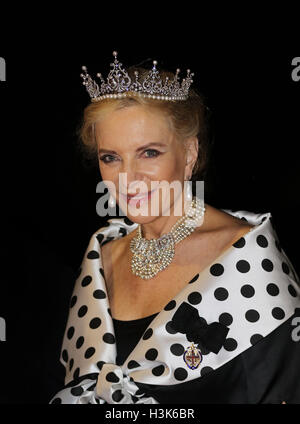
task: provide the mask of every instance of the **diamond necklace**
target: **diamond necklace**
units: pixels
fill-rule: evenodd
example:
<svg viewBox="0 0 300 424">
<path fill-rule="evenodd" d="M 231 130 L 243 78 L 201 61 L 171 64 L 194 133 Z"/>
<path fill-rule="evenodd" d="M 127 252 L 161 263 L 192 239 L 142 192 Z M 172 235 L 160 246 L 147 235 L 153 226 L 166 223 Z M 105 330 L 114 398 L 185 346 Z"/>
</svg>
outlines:
<svg viewBox="0 0 300 424">
<path fill-rule="evenodd" d="M 156 274 L 164 269 L 172 262 L 175 252 L 175 244 L 176 244 L 191 234 L 199 224 L 204 215 L 205 209 L 200 200 L 194 195 L 186 214 L 184 215 L 174 224 L 169 233 L 163 235 L 157 239 L 152 239 L 148 240 L 142 237 L 141 229 L 141 225 L 138 225 L 136 236 L 130 241 L 130 248 L 133 254 L 131 261 L 131 269 L 133 274 L 145 279 L 153 278 Z"/>
</svg>

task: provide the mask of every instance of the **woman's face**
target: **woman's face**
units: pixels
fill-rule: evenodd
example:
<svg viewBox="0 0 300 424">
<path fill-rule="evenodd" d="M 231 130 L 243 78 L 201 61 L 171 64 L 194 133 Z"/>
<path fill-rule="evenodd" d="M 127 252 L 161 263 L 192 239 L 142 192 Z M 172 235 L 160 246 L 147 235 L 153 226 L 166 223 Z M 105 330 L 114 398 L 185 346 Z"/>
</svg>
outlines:
<svg viewBox="0 0 300 424">
<path fill-rule="evenodd" d="M 134 222 L 143 223 L 151 222 L 164 212 L 163 200 L 166 198 L 164 190 L 158 189 L 158 184 L 167 188 L 169 184 L 175 181 L 181 184 L 181 196 L 184 179 L 190 176 L 197 157 L 197 138 L 193 139 L 191 144 L 192 148 L 187 151 L 184 147 L 183 142 L 177 139 L 166 116 L 151 108 L 139 105 L 109 111 L 95 125 L 95 131 L 98 150 L 100 171 L 103 181 L 111 181 L 117 189 L 115 193 L 111 190 L 111 194 L 115 195 L 118 205 L 128 218 Z M 176 194 L 171 189 L 169 205 L 171 209 L 176 199 Z"/>
</svg>

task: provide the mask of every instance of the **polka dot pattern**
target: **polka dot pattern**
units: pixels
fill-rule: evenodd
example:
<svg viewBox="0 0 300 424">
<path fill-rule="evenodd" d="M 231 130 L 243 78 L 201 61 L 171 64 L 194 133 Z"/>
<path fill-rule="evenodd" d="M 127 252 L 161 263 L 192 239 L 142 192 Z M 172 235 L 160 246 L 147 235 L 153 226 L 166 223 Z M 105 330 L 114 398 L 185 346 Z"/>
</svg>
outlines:
<svg viewBox="0 0 300 424">
<path fill-rule="evenodd" d="M 74 363 L 74 359 L 72 357 L 69 362 L 69 371 L 71 371 L 73 367 Z"/>
<path fill-rule="evenodd" d="M 284 273 L 288 275 L 290 271 L 289 266 L 286 264 L 288 263 L 282 262 L 282 269 Z"/>
<path fill-rule="evenodd" d="M 174 309 L 176 306 L 176 302 L 175 300 L 171 300 L 164 308 L 164 310 L 168 311 Z"/>
<path fill-rule="evenodd" d="M 229 295 L 228 291 L 227 289 L 223 287 L 220 287 L 216 289 L 214 293 L 215 299 L 220 300 L 218 301 L 223 301 L 227 299 Z"/>
<path fill-rule="evenodd" d="M 224 325 L 228 327 L 229 326 L 232 324 L 233 320 L 233 318 L 231 314 L 229 313 L 223 312 L 225 313 L 222 313 L 219 317 L 219 322 Z"/>
<path fill-rule="evenodd" d="M 194 305 L 198 305 L 201 301 L 202 297 L 200 293 L 198 292 L 193 292 L 188 295 L 188 302 Z"/>
<path fill-rule="evenodd" d="M 173 326 L 171 321 L 169 321 L 165 326 L 165 328 L 166 332 L 170 334 L 174 334 L 177 333 L 177 329 L 176 331 Z"/>
<path fill-rule="evenodd" d="M 119 382 L 119 377 L 113 372 L 108 372 L 110 373 L 106 374 L 106 380 L 109 382 Z"/>
<path fill-rule="evenodd" d="M 75 294 L 71 299 L 70 304 L 70 308 L 71 308 L 76 304 L 77 300 L 77 296 Z"/>
<path fill-rule="evenodd" d="M 244 237 L 241 237 L 240 239 L 236 241 L 233 245 L 235 248 L 243 248 L 245 246 L 246 242 Z"/>
<path fill-rule="evenodd" d="M 85 337 L 81 336 L 77 339 L 76 344 L 76 348 L 79 349 L 80 349 L 84 342 L 84 338 Z"/>
<path fill-rule="evenodd" d="M 247 321 L 251 322 L 255 322 L 259 320 L 260 314 L 256 311 L 257 310 L 252 309 L 248 310 L 245 314 L 245 317 Z"/>
<path fill-rule="evenodd" d="M 137 361 L 131 360 L 130 362 L 129 360 L 128 367 L 130 369 L 136 368 L 141 366 L 140 365 Z"/>
<path fill-rule="evenodd" d="M 279 293 L 279 288 L 276 284 L 272 283 L 271 283 L 267 285 L 266 289 L 269 295 L 273 296 L 277 296 Z"/>
<path fill-rule="evenodd" d="M 291 296 L 296 298 L 297 297 L 297 293 L 294 287 L 290 284 L 289 283 L 288 290 Z"/>
<path fill-rule="evenodd" d="M 151 361 L 154 361 L 157 357 L 158 353 L 157 349 L 153 348 L 151 349 L 150 349 L 146 352 L 145 357 L 147 359 Z"/>
<path fill-rule="evenodd" d="M 266 248 L 268 245 L 268 241 L 266 237 L 263 235 L 261 234 L 256 237 L 256 241 L 259 246 L 263 248 Z"/>
<path fill-rule="evenodd" d="M 196 274 L 189 282 L 189 284 L 191 284 L 195 282 L 195 280 L 196 282 L 199 277 L 199 274 Z"/>
<path fill-rule="evenodd" d="M 85 355 L 84 355 L 86 359 L 87 359 L 93 356 L 95 352 L 95 348 L 94 347 L 90 347 L 85 351 Z"/>
<path fill-rule="evenodd" d="M 253 334 L 250 339 L 251 346 L 252 345 L 254 345 L 255 344 L 263 338 L 264 337 L 260 334 Z"/>
<path fill-rule="evenodd" d="M 272 315 L 275 319 L 280 320 L 284 319 L 285 317 L 285 313 L 283 309 L 279 307 L 276 307 L 272 309 Z"/>
<path fill-rule="evenodd" d="M 225 350 L 231 352 L 235 350 L 236 350 L 236 349 L 238 345 L 236 340 L 232 338 L 227 338 L 225 341 L 224 346 L 223 346 Z"/>
<path fill-rule="evenodd" d="M 206 367 L 202 367 L 200 370 L 200 375 L 203 376 L 207 374 L 208 374 L 213 371 L 213 368 L 212 368 L 208 366 L 204 366 Z"/>
<path fill-rule="evenodd" d="M 88 311 L 88 307 L 85 305 L 84 305 L 80 307 L 78 311 L 78 317 L 80 317 L 80 318 L 86 315 L 87 311 Z"/>
<path fill-rule="evenodd" d="M 179 381 L 182 381 L 186 379 L 188 375 L 188 373 L 186 369 L 181 367 L 179 367 L 175 369 L 174 374 L 174 378 Z"/>
<path fill-rule="evenodd" d="M 155 367 L 152 369 L 152 374 L 157 377 L 161 376 L 164 373 L 165 369 L 164 365 L 160 365 Z"/>
<path fill-rule="evenodd" d="M 100 289 L 98 289 L 93 292 L 93 297 L 96 299 L 105 299 L 106 297 L 106 295 L 104 291 Z"/>
<path fill-rule="evenodd" d="M 292 266 L 281 248 L 280 243 L 270 221 L 270 213 L 258 214 L 242 211 L 237 211 L 230 214 L 255 226 L 205 269 L 188 279 L 182 290 L 166 304 L 164 308 L 142 332 L 140 340 L 122 365 L 117 365 L 117 346 L 105 281 L 100 247 L 114 239 L 124 237 L 138 226 L 127 219 L 113 219 L 92 237 L 78 272 L 77 280 L 70 302 L 69 316 L 60 358 L 66 367 L 66 388 L 53 397 L 52 403 L 77 403 L 80 398 L 87 403 L 156 403 L 154 398 L 150 397 L 145 390 L 138 388 L 135 382 L 156 385 L 180 384 L 212 373 L 221 366 L 266 337 L 293 313 L 295 305 L 299 305 L 299 281 L 293 281 L 295 274 Z M 172 317 L 183 301 L 187 302 L 198 311 L 201 322 L 209 325 L 215 321 L 230 329 L 220 351 L 216 354 L 210 351 L 202 341 L 198 344 L 202 357 L 202 363 L 194 370 L 189 369 L 183 359 L 184 353 L 193 340 L 187 338 L 186 334 L 175 330 L 172 324 Z M 130 386 L 132 390 L 130 394 L 127 390 Z M 102 383 L 97 384 L 98 377 Z"/>
<path fill-rule="evenodd" d="M 124 396 L 121 390 L 116 390 L 112 395 L 112 400 L 113 398 L 114 402 L 119 403 L 122 399 Z"/>
<path fill-rule="evenodd" d="M 75 387 L 71 389 L 71 392 L 73 396 L 80 396 L 83 392 L 83 388 L 79 386 L 80 387 Z"/>
<path fill-rule="evenodd" d="M 224 266 L 221 264 L 217 263 L 215 264 L 210 267 L 210 271 L 211 275 L 215 276 L 219 276 L 223 274 L 224 272 Z"/>
<path fill-rule="evenodd" d="M 114 344 L 115 342 L 115 338 L 114 334 L 110 333 L 105 333 L 103 336 L 103 342 L 109 344 Z"/>
<path fill-rule="evenodd" d="M 153 332 L 153 329 L 152 328 L 148 328 L 145 332 L 143 336 L 142 337 L 143 340 L 147 340 L 148 339 L 152 336 Z"/>
<path fill-rule="evenodd" d="M 103 235 L 105 234 L 98 234 L 96 237 L 100 245 L 101 245 L 102 242 L 105 236 Z"/>
<path fill-rule="evenodd" d="M 97 329 L 101 324 L 101 319 L 97 317 L 95 318 L 94 318 L 91 320 L 89 325 L 91 329 Z"/>
<path fill-rule="evenodd" d="M 245 298 L 250 298 L 254 296 L 255 292 L 255 290 L 253 286 L 249 284 L 248 284 L 241 286 L 241 292 L 242 296 L 247 297 Z"/>
<path fill-rule="evenodd" d="M 272 272 L 274 267 L 274 266 L 271 260 L 267 258 L 266 258 L 262 260 L 261 264 L 263 269 L 268 272 Z"/>
<path fill-rule="evenodd" d="M 85 287 L 89 285 L 92 281 L 92 276 L 88 276 L 90 275 L 86 276 L 83 278 L 81 283 L 82 287 Z"/>
<path fill-rule="evenodd" d="M 105 363 L 104 361 L 98 361 L 97 363 L 97 367 L 98 367 L 100 371 Z"/>
<path fill-rule="evenodd" d="M 62 357 L 65 362 L 68 362 L 68 353 L 66 349 L 65 348 L 62 352 Z"/>
<path fill-rule="evenodd" d="M 127 232 L 125 228 L 120 228 L 119 233 L 123 238 L 125 235 L 127 235 Z"/>
<path fill-rule="evenodd" d="M 184 351 L 185 351 L 184 346 L 178 343 L 176 343 L 170 346 L 170 351 L 171 351 L 173 355 L 178 356 L 179 356 L 183 355 Z"/>
<path fill-rule="evenodd" d="M 249 272 L 250 268 L 250 264 L 247 260 L 241 259 L 236 263 L 236 267 L 238 271 L 242 273 L 246 273 Z"/>
<path fill-rule="evenodd" d="M 78 368 L 77 367 L 73 374 L 73 379 L 76 380 L 78 379 L 80 373 L 80 369 Z"/>
<path fill-rule="evenodd" d="M 98 259 L 100 257 L 98 252 L 94 250 L 92 250 L 88 252 L 87 257 L 89 259 Z"/>
<path fill-rule="evenodd" d="M 69 340 L 72 339 L 72 338 L 74 334 L 75 330 L 73 326 L 72 326 L 68 329 L 67 333 L 67 337 Z"/>
</svg>

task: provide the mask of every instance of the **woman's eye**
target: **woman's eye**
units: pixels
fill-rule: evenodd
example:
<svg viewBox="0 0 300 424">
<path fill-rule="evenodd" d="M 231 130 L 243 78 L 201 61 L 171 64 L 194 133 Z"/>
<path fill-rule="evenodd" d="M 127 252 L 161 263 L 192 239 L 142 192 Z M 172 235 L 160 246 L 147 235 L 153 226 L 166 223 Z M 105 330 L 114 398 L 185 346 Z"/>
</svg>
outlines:
<svg viewBox="0 0 300 424">
<path fill-rule="evenodd" d="M 106 154 L 104 155 L 99 157 L 99 160 L 106 164 L 113 162 L 116 160 L 116 157 L 112 155 Z M 154 149 L 148 149 L 144 151 L 144 156 L 145 154 L 146 158 L 152 158 L 157 157 L 160 153 L 160 152 Z"/>
<path fill-rule="evenodd" d="M 114 160 L 114 156 L 110 155 L 104 155 L 99 158 L 99 159 L 105 163 L 109 163 L 113 161 Z"/>
<path fill-rule="evenodd" d="M 144 152 L 145 153 L 147 158 L 155 157 L 159 155 L 160 153 L 160 152 L 154 149 L 149 149 Z"/>
</svg>

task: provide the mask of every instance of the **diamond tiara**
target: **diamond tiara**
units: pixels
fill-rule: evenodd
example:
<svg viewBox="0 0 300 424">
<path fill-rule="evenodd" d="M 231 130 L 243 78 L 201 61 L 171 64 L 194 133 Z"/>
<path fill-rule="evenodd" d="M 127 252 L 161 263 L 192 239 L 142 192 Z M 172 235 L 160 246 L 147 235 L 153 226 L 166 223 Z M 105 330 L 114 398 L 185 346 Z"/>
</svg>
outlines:
<svg viewBox="0 0 300 424">
<path fill-rule="evenodd" d="M 109 98 L 121 98 L 136 95 L 153 99 L 174 101 L 187 99 L 189 94 L 189 89 L 194 75 L 188 68 L 186 78 L 180 83 L 178 75 L 181 69 L 177 69 L 174 78 L 170 80 L 167 76 L 163 82 L 156 67 L 158 62 L 153 60 L 153 67 L 143 79 L 139 81 L 139 71 L 134 71 L 135 81 L 132 80 L 117 58 L 118 53 L 114 50 L 113 54 L 114 58 L 114 62 L 110 64 L 112 68 L 108 74 L 106 83 L 100 72 L 97 75 L 101 81 L 100 86 L 93 80 L 87 72 L 86 66 L 82 66 L 82 70 L 86 73 L 80 75 L 83 79 L 83 84 L 90 96 L 92 102 L 100 101 Z"/>
</svg>

